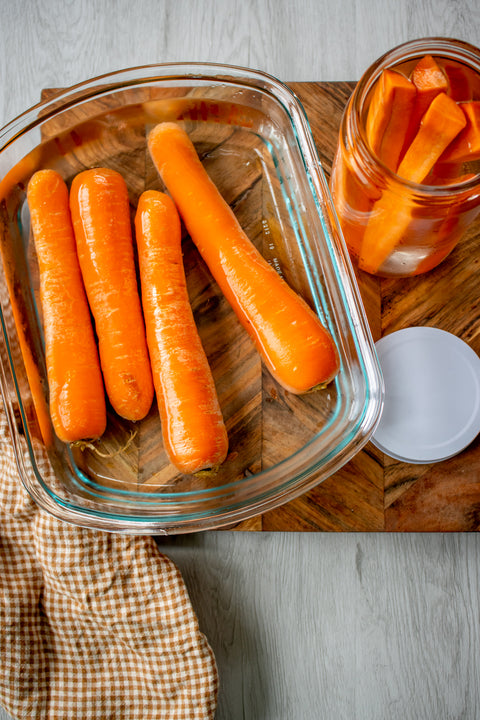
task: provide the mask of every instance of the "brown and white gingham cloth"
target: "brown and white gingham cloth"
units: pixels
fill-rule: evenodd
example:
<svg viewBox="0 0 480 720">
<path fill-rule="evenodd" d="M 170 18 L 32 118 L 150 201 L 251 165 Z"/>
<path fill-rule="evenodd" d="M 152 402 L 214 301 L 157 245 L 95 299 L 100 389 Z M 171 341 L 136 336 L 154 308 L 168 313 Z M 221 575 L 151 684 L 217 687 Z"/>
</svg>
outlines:
<svg viewBox="0 0 480 720">
<path fill-rule="evenodd" d="M 37 508 L 24 489 L 19 479 L 7 430 L 4 409 L 0 406 L 0 703 L 13 717 L 31 720 L 207 720 L 214 717 L 217 699 L 218 677 L 214 655 L 199 627 L 181 575 L 175 565 L 159 551 L 153 539 L 86 530 L 59 521 Z"/>
</svg>

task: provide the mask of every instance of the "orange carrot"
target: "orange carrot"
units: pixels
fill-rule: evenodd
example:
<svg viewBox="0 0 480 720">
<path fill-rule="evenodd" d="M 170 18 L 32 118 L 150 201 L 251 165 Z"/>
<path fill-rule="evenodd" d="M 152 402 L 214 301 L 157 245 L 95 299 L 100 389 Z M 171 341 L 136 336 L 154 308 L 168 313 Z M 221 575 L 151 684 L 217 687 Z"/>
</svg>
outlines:
<svg viewBox="0 0 480 720">
<path fill-rule="evenodd" d="M 45 446 L 49 447 L 53 440 L 52 423 L 37 358 L 37 354 L 28 335 L 28 324 L 26 311 L 21 293 L 17 294 L 16 290 L 21 282 L 18 276 L 21 272 L 14 248 L 15 238 L 10 239 L 10 233 L 5 231 L 4 225 L 6 221 L 2 214 L 18 210 L 18 202 L 15 196 L 15 188 L 24 188 L 28 183 L 28 179 L 38 166 L 38 162 L 41 158 L 41 148 L 37 146 L 8 171 L 0 181 L 0 200 L 3 210 L 0 214 L 0 222 L 3 232 L 0 234 L 4 240 L 0 243 L 0 251 L 17 339 L 31 396 L 31 400 L 38 425 L 39 434 Z M 16 209 L 11 208 L 12 203 Z"/>
<path fill-rule="evenodd" d="M 96 168 L 80 172 L 73 180 L 70 192 L 70 204 L 81 270 L 98 337 L 100 358 L 107 394 L 114 410 L 122 417 L 132 421 L 141 420 L 148 412 L 153 399 L 153 385 L 135 268 L 128 191 L 123 177 L 116 171 L 105 168 Z"/>
<path fill-rule="evenodd" d="M 19 297 L 15 291 L 18 283 L 16 276 L 16 263 L 10 255 L 10 251 L 2 242 L 1 247 L 1 254 L 7 288 L 11 304 L 12 314 L 16 330 L 18 343 L 22 357 L 34 411 L 37 421 L 41 439 L 46 447 L 50 447 L 53 440 L 52 423 L 39 368 L 35 358 L 35 353 L 28 338 L 26 330 L 25 314 L 19 301 Z"/>
<path fill-rule="evenodd" d="M 159 173 L 178 208 L 189 233 L 222 291 L 233 308 L 243 326 L 251 336 L 271 373 L 286 389 L 294 393 L 302 393 L 330 382 L 339 370 L 338 352 L 332 338 L 317 316 L 302 298 L 294 292 L 273 267 L 269 265 L 244 232 L 234 214 L 205 170 L 189 137 L 181 127 L 174 123 L 161 123 L 152 130 L 148 139 L 149 150 Z"/>
<path fill-rule="evenodd" d="M 450 62 L 444 59 L 442 65 L 444 71 L 448 79 L 449 84 L 448 95 L 454 100 L 459 102 L 472 100 L 473 96 L 473 84 L 476 73 L 460 63 L 453 61 Z"/>
<path fill-rule="evenodd" d="M 471 101 L 457 104 L 464 114 L 466 121 L 466 125 L 459 135 L 453 140 L 440 157 L 439 163 L 460 163 L 478 160 L 480 159 L 480 101 Z"/>
<path fill-rule="evenodd" d="M 423 181 L 447 147 L 466 125 L 466 120 L 465 116 L 456 103 L 445 93 L 440 93 L 433 99 L 424 115 L 418 132 L 408 149 L 396 173 L 403 178 L 413 182 L 419 183 Z"/>
<path fill-rule="evenodd" d="M 353 256 L 358 257 L 360 253 L 361 244 L 367 221 L 368 215 L 375 201 L 381 193 L 376 192 L 373 198 L 374 189 L 362 183 L 355 173 L 353 154 L 345 147 L 340 144 L 337 150 L 337 156 L 333 164 L 330 185 L 332 196 L 342 230 L 350 252 Z"/>
<path fill-rule="evenodd" d="M 422 182 L 427 185 L 444 185 L 462 181 L 466 178 L 460 179 L 462 173 L 462 164 L 454 162 L 451 163 L 447 162 L 441 162 L 440 158 L 434 165 L 431 170 Z"/>
<path fill-rule="evenodd" d="M 415 105 L 415 113 L 420 119 L 436 95 L 440 92 L 448 92 L 448 79 L 443 71 L 431 55 L 426 55 L 419 60 L 412 72 L 411 79 L 417 90 Z"/>
<path fill-rule="evenodd" d="M 75 241 L 69 207 L 68 189 L 61 176 L 53 170 L 42 170 L 36 172 L 29 181 L 27 195 L 33 233 L 39 268 L 40 292 L 45 338 L 45 348 L 51 418 L 56 434 L 64 443 L 101 437 L 106 427 L 106 407 L 103 383 L 91 319 L 76 252 Z"/>
<path fill-rule="evenodd" d="M 426 177 L 444 150 L 452 140 L 462 129 L 466 123 L 465 117 L 455 102 L 444 93 L 440 93 L 433 100 L 423 117 L 420 128 L 398 168 L 397 174 L 410 182 L 421 183 Z M 378 271 L 383 263 L 405 235 L 410 221 L 414 204 L 412 199 L 387 190 L 375 204 L 364 234 L 359 262 L 361 269 L 374 273 Z"/>
<path fill-rule="evenodd" d="M 416 94 L 412 112 L 401 155 L 401 158 L 418 131 L 421 120 L 433 99 L 441 92 L 448 92 L 448 79 L 443 71 L 436 62 L 431 55 L 426 55 L 420 59 L 414 68 L 411 75 L 411 79 L 416 89 Z"/>
<path fill-rule="evenodd" d="M 183 473 L 194 473 L 201 470 L 217 468 L 225 459 L 228 451 L 228 439 L 210 367 L 197 330 L 188 294 L 181 250 L 181 224 L 175 205 L 169 196 L 153 190 L 144 192 L 139 200 L 135 221 L 144 315 L 154 383 L 161 420 L 164 445 L 172 463 Z"/>
<path fill-rule="evenodd" d="M 453 250 L 469 227 L 473 226 L 480 213 L 480 208 L 474 199 L 472 203 L 470 192 L 458 196 L 455 201 L 445 213 L 436 234 L 436 239 L 434 251 L 421 261 L 415 270 L 415 274 L 421 274 L 439 265 L 449 254 Z M 454 179 L 453 182 L 458 183 L 467 181 L 474 178 L 476 174 L 470 173 Z M 446 179 L 444 184 L 450 184 L 452 180 Z"/>
<path fill-rule="evenodd" d="M 416 96 L 416 89 L 413 83 L 401 73 L 390 69 L 385 69 L 381 74 L 375 86 L 368 111 L 366 125 L 367 139 L 371 149 L 391 170 L 395 171 L 404 143 Z"/>
</svg>

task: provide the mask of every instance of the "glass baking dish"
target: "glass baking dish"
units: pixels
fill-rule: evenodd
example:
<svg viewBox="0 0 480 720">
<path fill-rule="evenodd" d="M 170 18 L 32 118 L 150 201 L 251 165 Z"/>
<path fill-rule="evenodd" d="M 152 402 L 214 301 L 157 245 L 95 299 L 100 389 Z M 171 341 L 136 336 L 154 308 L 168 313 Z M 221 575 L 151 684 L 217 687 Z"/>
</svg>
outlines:
<svg viewBox="0 0 480 720">
<path fill-rule="evenodd" d="M 375 429 L 383 403 L 383 381 L 358 291 L 305 113 L 295 95 L 277 79 L 254 70 L 213 64 L 166 64 L 122 70 L 55 92 L 0 130 L 1 266 L 0 270 L 1 332 L 1 389 L 21 480 L 38 505 L 59 518 L 85 527 L 140 534 L 184 533 L 233 525 L 296 498 L 335 472 L 365 445 Z M 163 188 L 147 152 L 146 136 L 156 122 L 177 121 L 189 134 L 207 170 L 249 236 L 267 259 L 316 311 L 334 336 L 341 359 L 340 373 L 327 388 L 300 396 L 284 391 L 269 374 L 186 233 L 183 240 L 184 263 L 195 320 L 211 366 L 229 437 L 229 455 L 217 474 L 181 475 L 169 462 L 163 448 L 156 402 L 145 419 L 133 425 L 109 411 L 107 431 L 94 448 L 80 448 L 59 442 L 50 426 L 37 262 L 31 236 L 25 190 L 30 176 L 39 168 L 56 168 L 68 183 L 85 167 L 104 166 L 119 170 L 127 182 L 133 216 L 139 195 L 147 188 Z"/>
</svg>

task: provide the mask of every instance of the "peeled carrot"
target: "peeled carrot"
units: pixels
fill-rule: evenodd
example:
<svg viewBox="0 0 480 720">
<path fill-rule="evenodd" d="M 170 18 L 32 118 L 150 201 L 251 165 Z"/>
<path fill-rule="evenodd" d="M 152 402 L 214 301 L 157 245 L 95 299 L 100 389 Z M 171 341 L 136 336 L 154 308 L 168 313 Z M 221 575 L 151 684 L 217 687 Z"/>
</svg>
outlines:
<svg viewBox="0 0 480 720">
<path fill-rule="evenodd" d="M 176 123 L 161 123 L 152 130 L 148 138 L 150 154 L 164 183 L 176 204 L 192 239 L 244 328 L 250 334 L 272 375 L 288 390 L 294 393 L 303 393 L 330 382 L 339 371 L 339 357 L 334 341 L 317 316 L 302 298 L 294 292 L 273 267 L 269 265 L 245 234 L 234 214 L 205 170 L 187 133 Z"/>
<path fill-rule="evenodd" d="M 469 101 L 471 102 L 458 103 L 458 107 L 464 114 L 466 120 L 466 124 L 463 130 L 455 138 L 446 149 L 439 159 L 439 163 L 460 163 L 474 161 L 480 159 L 480 101 Z"/>
<path fill-rule="evenodd" d="M 422 120 L 420 128 L 398 168 L 397 174 L 410 182 L 420 183 L 425 179 L 444 150 L 465 125 L 466 121 L 462 112 L 455 102 L 444 93 L 440 93 L 433 99 Z M 400 196 L 387 189 L 374 206 L 364 234 L 359 261 L 359 267 L 367 272 L 376 273 L 393 250 L 406 234 L 409 225 L 414 204 L 413 200 L 405 196 Z"/>
<path fill-rule="evenodd" d="M 462 164 L 480 160 L 480 101 L 456 103 L 465 115 L 466 125 L 447 147 L 433 167 L 426 181 L 430 184 L 441 184 L 453 182 L 463 182 L 465 178 L 462 174 Z"/>
<path fill-rule="evenodd" d="M 50 447 L 53 441 L 52 422 L 43 386 L 40 372 L 34 351 L 27 335 L 25 317 L 19 297 L 15 291 L 18 283 L 16 272 L 17 265 L 7 244 L 0 243 L 0 251 L 7 288 L 18 342 L 25 370 L 28 385 L 41 439 L 46 447 Z"/>
<path fill-rule="evenodd" d="M 390 69 L 385 69 L 381 74 L 375 86 L 368 111 L 366 125 L 367 138 L 370 148 L 391 170 L 395 171 L 405 140 L 416 96 L 416 89 L 413 83 L 401 73 Z"/>
<path fill-rule="evenodd" d="M 415 270 L 415 274 L 420 274 L 426 272 L 440 264 L 454 248 L 469 227 L 473 225 L 480 213 L 480 208 L 474 199 L 472 203 L 471 194 L 467 191 L 464 195 L 459 195 L 444 214 L 437 232 L 434 252 L 421 261 Z M 470 180 L 476 176 L 473 172 L 454 178 L 453 182 L 458 183 Z M 447 185 L 453 181 L 447 178 L 443 184 Z"/>
<path fill-rule="evenodd" d="M 153 384 L 135 268 L 128 191 L 123 177 L 116 171 L 105 168 L 94 168 L 80 173 L 73 179 L 70 192 L 70 204 L 80 265 L 89 303 L 94 319 L 98 338 L 101 366 L 108 397 L 114 410 L 122 417 L 135 422 L 146 416 L 153 400 Z"/>
<path fill-rule="evenodd" d="M 450 62 L 444 59 L 442 65 L 444 71 L 448 79 L 449 86 L 448 93 L 452 99 L 459 102 L 468 101 L 473 98 L 473 91 L 472 82 L 476 74 L 460 63 L 454 62 Z"/>
<path fill-rule="evenodd" d="M 33 406 L 41 438 L 45 446 L 49 447 L 53 441 L 52 422 L 35 353 L 27 334 L 25 312 L 21 298 L 16 293 L 18 265 L 14 250 L 9 242 L 1 242 L 0 251 L 9 298 L 19 346 L 22 357 Z M 0 201 L 6 211 L 12 201 L 16 206 L 15 193 L 15 187 L 25 187 L 28 183 L 28 179 L 38 166 L 41 159 L 41 147 L 37 146 L 8 171 L 0 180 Z M 2 217 L 1 224 L 5 222 Z"/>
<path fill-rule="evenodd" d="M 462 164 L 455 162 L 450 163 L 446 162 L 441 162 L 440 158 L 434 165 L 432 169 L 424 179 L 422 182 L 427 185 L 445 185 L 457 182 L 463 182 L 465 178 L 461 178 L 462 172 Z"/>
<path fill-rule="evenodd" d="M 164 445 L 170 460 L 182 473 L 194 473 L 201 470 L 217 468 L 225 459 L 228 451 L 228 439 L 210 367 L 197 330 L 188 294 L 181 250 L 181 223 L 176 207 L 169 196 L 153 190 L 144 192 L 139 199 L 135 222 L 144 315 L 154 383 L 161 420 Z"/>
<path fill-rule="evenodd" d="M 67 442 L 99 438 L 106 428 L 106 407 L 104 389 L 94 334 L 78 261 L 69 207 L 69 196 L 67 187 L 61 176 L 53 170 L 42 170 L 36 172 L 29 181 L 27 195 L 32 228 L 39 268 L 41 304 L 45 337 L 45 348 L 50 412 L 54 429 L 60 440 Z"/>
<path fill-rule="evenodd" d="M 416 89 L 416 95 L 405 140 L 401 154 L 401 158 L 418 131 L 421 120 L 433 99 L 441 92 L 448 92 L 448 79 L 443 71 L 431 55 L 426 55 L 420 59 L 414 68 L 411 74 L 411 79 Z"/>
<path fill-rule="evenodd" d="M 376 192 L 374 197 L 356 176 L 353 155 L 344 145 L 339 145 L 337 149 L 337 157 L 333 163 L 330 186 L 335 207 L 337 211 L 341 227 L 350 251 L 354 256 L 359 257 L 361 244 L 366 225 L 366 220 L 374 202 L 378 199 L 380 192 Z"/>
<path fill-rule="evenodd" d="M 436 95 L 440 92 L 448 92 L 448 79 L 443 71 L 431 55 L 426 55 L 419 60 L 412 72 L 411 79 L 415 86 L 417 91 L 415 105 L 415 113 L 420 119 Z"/>
<path fill-rule="evenodd" d="M 466 125 L 466 119 L 464 114 L 456 103 L 445 93 L 440 93 L 433 99 L 424 115 L 418 132 L 405 154 L 403 159 L 398 168 L 397 175 L 412 182 L 421 183 L 428 174 L 447 147 Z"/>
</svg>

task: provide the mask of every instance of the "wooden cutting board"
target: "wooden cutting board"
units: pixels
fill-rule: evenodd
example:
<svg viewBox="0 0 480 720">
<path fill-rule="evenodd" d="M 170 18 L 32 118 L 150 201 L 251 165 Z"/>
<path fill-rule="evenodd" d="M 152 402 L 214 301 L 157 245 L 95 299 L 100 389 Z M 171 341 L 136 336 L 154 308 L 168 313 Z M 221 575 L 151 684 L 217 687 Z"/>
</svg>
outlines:
<svg viewBox="0 0 480 720">
<path fill-rule="evenodd" d="M 259 529 L 266 531 L 381 531 L 441 532 L 480 530 L 480 435 L 467 449 L 454 458 L 435 464 L 418 465 L 402 463 L 385 456 L 370 443 L 347 465 L 309 493 L 282 507 L 263 516 L 257 523 Z M 405 327 L 425 325 L 449 331 L 461 337 L 480 355 L 480 255 L 479 251 L 480 235 L 478 231 L 471 234 L 439 267 L 423 276 L 406 279 L 378 279 L 358 270 L 357 277 L 374 340 Z M 343 109 L 355 83 L 312 83 L 290 83 L 305 108 L 324 170 L 329 177 Z"/>
<path fill-rule="evenodd" d="M 279 508 L 229 529 L 259 531 L 384 531 L 439 532 L 480 530 L 480 436 L 457 457 L 436 464 L 418 465 L 402 463 L 385 456 L 370 443 L 351 461 L 339 471 L 305 495 Z M 407 279 L 378 279 L 358 270 L 357 279 L 374 340 L 401 328 L 424 325 L 441 328 L 460 336 L 480 355 L 480 303 L 478 289 L 480 274 L 479 233 L 471 234 L 438 268 L 423 276 Z M 356 83 L 345 82 L 309 83 L 289 83 L 305 108 L 325 173 L 329 177 L 343 109 Z M 48 96 L 53 91 L 45 90 L 42 97 Z"/>
</svg>

